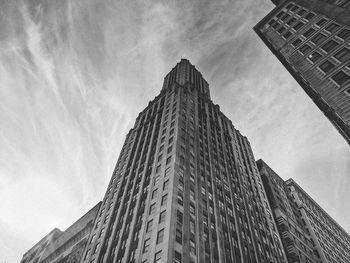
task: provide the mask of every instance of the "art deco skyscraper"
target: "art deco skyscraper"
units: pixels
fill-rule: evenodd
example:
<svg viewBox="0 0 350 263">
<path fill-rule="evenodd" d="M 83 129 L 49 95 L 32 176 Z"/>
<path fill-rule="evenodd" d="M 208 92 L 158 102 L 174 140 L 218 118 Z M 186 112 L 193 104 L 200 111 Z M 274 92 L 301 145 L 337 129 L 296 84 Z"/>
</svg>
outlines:
<svg viewBox="0 0 350 263">
<path fill-rule="evenodd" d="M 186 59 L 182 59 L 165 78 L 162 90 L 137 117 L 134 127 L 128 133 L 106 193 L 87 246 L 81 262 L 87 263 L 132 262 L 198 262 L 227 262 L 287 262 L 282 247 L 249 142 L 233 126 L 231 122 L 210 99 L 209 87 L 199 71 Z"/>
<path fill-rule="evenodd" d="M 290 73 L 319 108 L 338 130 L 350 145 L 350 18 L 350 0 L 274 0 L 276 7 L 253 28 L 259 36 Z"/>
</svg>

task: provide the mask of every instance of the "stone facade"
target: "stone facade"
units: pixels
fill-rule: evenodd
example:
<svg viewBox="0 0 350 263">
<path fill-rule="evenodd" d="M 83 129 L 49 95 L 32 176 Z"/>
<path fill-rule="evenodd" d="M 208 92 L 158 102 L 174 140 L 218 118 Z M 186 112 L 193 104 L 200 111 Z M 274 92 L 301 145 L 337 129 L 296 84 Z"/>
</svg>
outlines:
<svg viewBox="0 0 350 263">
<path fill-rule="evenodd" d="M 213 263 L 250 262 L 287 262 L 282 246 L 263 187 L 249 141 L 235 129 L 231 122 L 210 99 L 209 86 L 200 73 L 188 60 L 182 59 L 165 78 L 161 92 L 138 116 L 134 126 L 127 136 L 101 206 L 101 213 L 97 219 L 82 261 L 87 263 L 96 262 L 138 263 L 169 262 Z"/>
<path fill-rule="evenodd" d="M 63 232 L 58 229 L 52 231 L 24 255 L 21 263 L 76 263 L 80 261 L 95 220 L 101 204 L 101 201 L 71 226 Z"/>
<path fill-rule="evenodd" d="M 274 1 L 277 6 L 254 27 L 255 31 L 286 68 L 325 115 L 338 130 L 350 145 L 350 2 L 346 0 L 332 0 L 328 1 L 316 0 L 288 0 L 286 1 Z"/>
</svg>

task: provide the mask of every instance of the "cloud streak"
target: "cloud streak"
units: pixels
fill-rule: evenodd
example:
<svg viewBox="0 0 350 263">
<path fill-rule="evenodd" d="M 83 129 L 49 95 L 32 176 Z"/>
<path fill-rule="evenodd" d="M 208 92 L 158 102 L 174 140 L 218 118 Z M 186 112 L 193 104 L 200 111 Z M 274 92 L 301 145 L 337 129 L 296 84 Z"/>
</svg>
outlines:
<svg viewBox="0 0 350 263">
<path fill-rule="evenodd" d="M 0 254 L 6 262 L 19 262 L 23 253 L 54 227 L 66 228 L 102 198 L 125 137 L 138 114 L 160 91 L 163 78 L 182 56 L 189 58 L 203 74 L 210 84 L 213 100 L 243 133 L 249 138 L 257 158 L 262 158 L 285 179 L 292 177 L 349 231 L 350 213 L 344 213 L 343 207 L 350 204 L 349 190 L 350 152 L 345 142 L 307 96 L 256 36 L 251 27 L 273 7 L 269 1 L 206 1 L 97 1 L 93 0 L 63 1 L 13 1 L 1 1 L 0 30 L 0 177 L 0 209 L 7 212 L 0 215 Z"/>
</svg>

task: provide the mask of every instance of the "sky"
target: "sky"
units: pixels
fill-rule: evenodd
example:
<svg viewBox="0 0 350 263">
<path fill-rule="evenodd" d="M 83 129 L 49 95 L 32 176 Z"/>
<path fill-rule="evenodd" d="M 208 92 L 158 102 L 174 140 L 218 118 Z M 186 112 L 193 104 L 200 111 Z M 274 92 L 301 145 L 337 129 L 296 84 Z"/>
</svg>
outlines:
<svg viewBox="0 0 350 263">
<path fill-rule="evenodd" d="M 163 78 L 182 57 L 189 59 L 203 75 L 210 85 L 212 99 L 232 121 L 236 128 L 250 140 L 256 159 L 261 158 L 284 179 L 292 178 L 301 186 L 345 229 L 350 233 L 350 147 L 253 31 L 252 27 L 274 7 L 269 0 L 195 1 L 52 0 L 0 0 L 0 97 L 0 262 L 19 262 L 25 252 L 55 227 L 64 230 L 102 199 L 126 135 L 138 115 L 161 90 Z"/>
</svg>

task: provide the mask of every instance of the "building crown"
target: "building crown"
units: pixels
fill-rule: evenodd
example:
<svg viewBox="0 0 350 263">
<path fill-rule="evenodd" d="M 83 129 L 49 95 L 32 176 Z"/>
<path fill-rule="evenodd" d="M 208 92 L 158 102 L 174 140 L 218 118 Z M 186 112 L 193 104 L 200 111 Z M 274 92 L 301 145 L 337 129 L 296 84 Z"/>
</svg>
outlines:
<svg viewBox="0 0 350 263">
<path fill-rule="evenodd" d="M 204 94 L 210 98 L 209 84 L 203 77 L 201 73 L 196 69 L 194 65 L 192 65 L 188 59 L 182 58 L 170 72 L 165 76 L 162 90 L 166 89 L 170 87 L 175 83 L 179 85 L 184 86 L 185 84 L 189 84 L 200 92 Z"/>
</svg>

